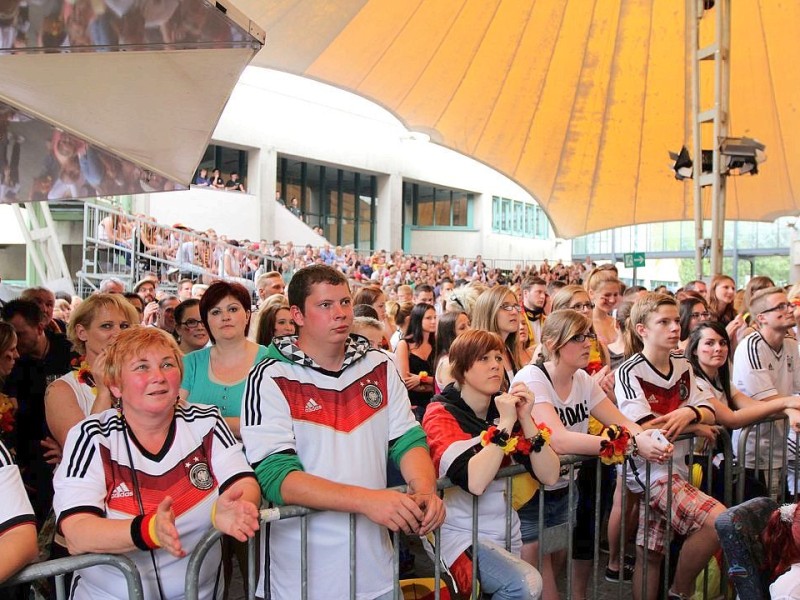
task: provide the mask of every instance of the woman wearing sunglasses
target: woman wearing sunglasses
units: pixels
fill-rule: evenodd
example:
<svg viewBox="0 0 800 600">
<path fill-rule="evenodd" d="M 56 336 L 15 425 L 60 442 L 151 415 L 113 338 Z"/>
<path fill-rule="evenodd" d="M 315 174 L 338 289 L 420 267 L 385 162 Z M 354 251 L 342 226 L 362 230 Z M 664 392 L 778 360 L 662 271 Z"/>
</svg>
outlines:
<svg viewBox="0 0 800 600">
<path fill-rule="evenodd" d="M 593 335 L 591 319 L 574 310 L 566 309 L 553 312 L 545 322 L 542 332 L 542 357 L 537 364 L 524 367 L 515 377 L 512 385 L 522 381 L 534 394 L 533 418 L 536 423 L 542 423 L 552 430 L 551 443 L 557 454 L 573 454 L 599 456 L 604 464 L 619 464 L 628 456 L 637 453 L 647 460 L 661 461 L 670 457 L 671 447 L 660 444 L 636 423 L 622 415 L 600 386 L 585 370 L 589 362 Z M 519 511 L 523 544 L 522 557 L 539 569 L 543 578 L 543 600 L 559 599 L 554 565 L 563 564 L 563 551 L 545 555 L 542 564 L 538 565 L 539 492 Z M 556 484 L 545 488 L 544 505 L 544 521 L 546 529 L 566 522 L 568 514 L 574 514 L 574 507 L 568 507 L 569 476 L 563 476 Z M 592 563 L 577 552 L 593 540 L 577 539 L 573 545 L 574 551 L 573 598 L 585 598 Z M 601 435 L 590 435 L 588 431 L 590 414 L 607 427 Z"/>
</svg>

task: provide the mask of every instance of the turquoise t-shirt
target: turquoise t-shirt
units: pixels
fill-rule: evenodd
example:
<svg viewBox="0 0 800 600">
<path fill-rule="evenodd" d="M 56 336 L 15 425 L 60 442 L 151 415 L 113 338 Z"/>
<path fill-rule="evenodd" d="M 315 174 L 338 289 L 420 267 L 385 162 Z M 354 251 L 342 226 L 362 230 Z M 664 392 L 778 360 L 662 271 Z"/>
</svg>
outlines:
<svg viewBox="0 0 800 600">
<path fill-rule="evenodd" d="M 184 374 L 181 388 L 189 391 L 188 402 L 218 406 L 223 417 L 241 417 L 241 403 L 247 378 L 232 384 L 224 384 L 214 380 L 210 367 L 210 346 L 187 354 L 183 357 L 184 367 Z M 263 360 L 267 355 L 267 348 L 259 345 L 253 364 L 254 366 Z"/>
</svg>

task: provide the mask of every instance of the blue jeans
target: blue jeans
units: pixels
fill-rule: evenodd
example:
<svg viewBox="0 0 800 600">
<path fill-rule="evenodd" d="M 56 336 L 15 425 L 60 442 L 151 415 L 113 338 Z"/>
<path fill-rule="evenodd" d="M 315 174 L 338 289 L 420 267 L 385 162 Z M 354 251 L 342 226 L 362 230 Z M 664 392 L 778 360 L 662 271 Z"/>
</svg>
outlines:
<svg viewBox="0 0 800 600">
<path fill-rule="evenodd" d="M 540 598 L 542 591 L 542 578 L 538 571 L 532 566 L 520 558 L 509 553 L 505 549 L 490 542 L 479 541 L 477 554 L 479 578 L 482 592 L 492 594 L 492 600 L 536 600 Z"/>
</svg>

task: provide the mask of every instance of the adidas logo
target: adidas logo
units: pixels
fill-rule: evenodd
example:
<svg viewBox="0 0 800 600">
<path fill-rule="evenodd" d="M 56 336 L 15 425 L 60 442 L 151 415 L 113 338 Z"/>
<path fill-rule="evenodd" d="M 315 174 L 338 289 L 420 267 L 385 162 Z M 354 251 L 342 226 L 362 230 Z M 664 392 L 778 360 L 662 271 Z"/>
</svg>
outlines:
<svg viewBox="0 0 800 600">
<path fill-rule="evenodd" d="M 322 406 L 321 406 L 311 397 L 305 405 L 305 412 L 308 413 L 317 411 L 322 410 Z"/>
<path fill-rule="evenodd" d="M 115 487 L 111 495 L 111 499 L 115 499 L 131 497 L 134 495 L 133 493 L 124 482 Z"/>
</svg>

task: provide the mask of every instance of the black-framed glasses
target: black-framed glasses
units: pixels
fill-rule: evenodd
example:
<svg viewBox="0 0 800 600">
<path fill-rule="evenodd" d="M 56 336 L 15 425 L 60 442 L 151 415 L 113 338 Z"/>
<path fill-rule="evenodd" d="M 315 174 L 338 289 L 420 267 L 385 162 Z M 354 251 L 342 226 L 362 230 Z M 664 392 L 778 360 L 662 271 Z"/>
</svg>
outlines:
<svg viewBox="0 0 800 600">
<path fill-rule="evenodd" d="M 570 309 L 578 311 L 591 310 L 595 307 L 594 303 L 590 302 L 586 302 L 588 303 L 580 303 L 573 305 L 569 307 Z"/>
<path fill-rule="evenodd" d="M 597 334 L 590 332 L 586 333 L 578 334 L 570 338 L 569 342 L 583 343 L 587 340 L 593 340 L 597 339 Z"/>
<path fill-rule="evenodd" d="M 520 312 L 522 309 L 520 305 L 514 304 L 504 304 L 500 306 L 500 309 L 507 312 Z"/>
<path fill-rule="evenodd" d="M 703 311 L 701 312 L 692 312 L 690 315 L 692 319 L 700 319 L 707 320 L 711 318 L 711 314 L 710 311 Z"/>
<path fill-rule="evenodd" d="M 763 310 L 760 314 L 765 314 L 770 312 L 779 311 L 786 311 L 791 308 L 792 309 L 794 308 L 792 304 L 788 302 L 782 302 L 775 306 L 768 309 Z"/>
<path fill-rule="evenodd" d="M 200 325 L 202 325 L 202 322 L 203 321 L 191 318 L 180 324 L 190 329 L 194 329 Z"/>
</svg>

